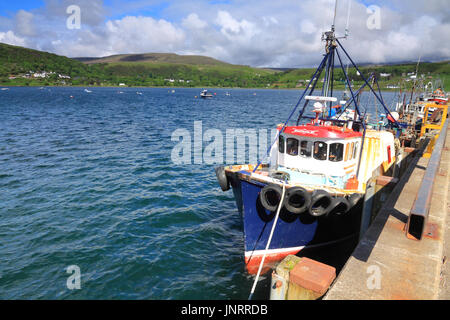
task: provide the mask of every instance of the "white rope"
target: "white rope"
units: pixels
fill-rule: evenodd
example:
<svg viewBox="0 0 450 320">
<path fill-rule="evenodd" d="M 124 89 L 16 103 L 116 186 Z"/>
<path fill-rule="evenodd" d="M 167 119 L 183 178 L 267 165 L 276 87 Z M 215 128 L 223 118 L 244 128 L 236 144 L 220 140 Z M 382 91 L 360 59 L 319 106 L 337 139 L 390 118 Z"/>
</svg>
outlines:
<svg viewBox="0 0 450 320">
<path fill-rule="evenodd" d="M 284 202 L 285 190 L 285 179 L 283 182 L 283 189 L 282 194 L 278 208 L 269 237 L 266 247 L 264 251 L 264 254 L 260 263 L 256 277 L 250 294 L 248 300 L 251 300 L 255 290 L 264 262 L 266 256 L 270 245 L 275 228 L 279 215 L 279 214 Z"/>
</svg>

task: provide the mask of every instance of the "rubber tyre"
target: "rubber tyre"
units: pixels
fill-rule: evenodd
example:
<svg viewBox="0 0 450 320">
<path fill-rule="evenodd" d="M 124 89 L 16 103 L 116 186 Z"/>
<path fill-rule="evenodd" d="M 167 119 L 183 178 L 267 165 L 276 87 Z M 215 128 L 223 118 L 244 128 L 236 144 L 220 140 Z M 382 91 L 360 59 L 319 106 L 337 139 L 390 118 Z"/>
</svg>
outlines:
<svg viewBox="0 0 450 320">
<path fill-rule="evenodd" d="M 318 190 L 313 194 L 309 208 L 309 214 L 315 217 L 319 217 L 327 214 L 330 210 L 330 209 L 332 202 L 332 198 L 329 193 L 323 190 Z"/>
<path fill-rule="evenodd" d="M 260 200 L 263 207 L 269 211 L 276 211 L 278 208 L 280 201 L 282 201 L 281 197 L 282 195 L 282 188 L 276 185 L 267 185 L 261 190 L 260 195 Z"/>
<path fill-rule="evenodd" d="M 354 207 L 359 201 L 363 196 L 362 194 L 355 194 L 357 193 L 353 194 L 348 197 L 348 201 L 350 205 L 350 208 Z"/>
<path fill-rule="evenodd" d="M 215 168 L 216 175 L 218 180 L 218 182 L 221 188 L 224 192 L 230 189 L 230 184 L 227 177 L 223 166 L 220 166 Z"/>
<path fill-rule="evenodd" d="M 300 214 L 306 211 L 309 207 L 311 203 L 311 196 L 304 188 L 298 187 L 294 187 L 287 190 L 286 195 L 286 200 L 284 204 L 285 208 L 292 214 Z M 300 202 L 299 200 L 300 197 Z"/>
<path fill-rule="evenodd" d="M 347 213 L 350 210 L 351 206 L 348 200 L 342 197 L 337 197 L 332 200 L 332 204 L 330 206 L 329 213 L 327 214 L 333 215 L 339 215 Z"/>
</svg>

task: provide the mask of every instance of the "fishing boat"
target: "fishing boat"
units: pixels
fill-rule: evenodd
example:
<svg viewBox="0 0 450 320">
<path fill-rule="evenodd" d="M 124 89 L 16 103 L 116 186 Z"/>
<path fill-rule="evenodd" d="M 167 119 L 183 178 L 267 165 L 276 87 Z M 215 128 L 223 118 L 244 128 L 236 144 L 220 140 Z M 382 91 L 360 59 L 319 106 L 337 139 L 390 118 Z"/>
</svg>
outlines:
<svg viewBox="0 0 450 320">
<path fill-rule="evenodd" d="M 206 90 L 204 90 L 200 93 L 200 97 L 203 98 L 212 98 L 213 96 L 212 94 L 208 93 L 208 90 L 204 89 Z"/>
<path fill-rule="evenodd" d="M 438 79 L 433 83 L 429 82 L 420 86 L 414 85 L 411 91 L 409 103 L 406 102 L 406 94 L 402 101 L 397 102 L 395 111 L 401 115 L 401 117 L 410 122 L 414 119 L 421 121 L 424 117 L 424 112 L 425 106 L 429 103 L 435 103 L 439 105 L 444 105 L 448 103 L 448 97 L 442 88 L 443 88 L 442 80 Z M 414 100 L 413 97 L 415 92 L 416 87 L 419 87 L 419 91 Z M 429 109 L 430 112 L 434 111 L 433 109 Z"/>
<path fill-rule="evenodd" d="M 435 90 L 433 92 L 430 96 L 424 98 L 424 101 L 430 102 L 434 102 L 437 104 L 442 105 L 447 104 L 448 100 L 448 96 L 447 95 L 443 90 L 443 89 L 439 87 Z"/>
<path fill-rule="evenodd" d="M 305 249 L 323 248 L 359 233 L 363 201 L 369 179 L 382 175 L 387 175 L 395 161 L 399 146 L 392 132 L 381 127 L 375 130 L 369 128 L 360 109 L 358 95 L 367 86 L 390 119 L 389 125 L 398 128 L 398 124 L 384 103 L 378 83 L 378 94 L 370 83 L 373 75 L 366 78 L 353 61 L 336 36 L 333 23 L 331 30 L 323 34 L 322 39 L 325 43 L 325 54 L 296 105 L 285 122 L 277 126 L 277 135 L 267 152 L 266 159 L 257 163 L 220 166 L 215 169 L 219 185 L 223 191 L 232 189 L 243 222 L 244 240 L 244 254 L 247 271 L 251 274 L 265 273 L 288 255 L 296 254 Z M 343 99 L 338 105 L 333 90 L 335 62 L 340 64 L 350 95 L 348 100 Z M 365 84 L 357 90 L 353 87 L 343 64 L 341 54 L 346 56 Z M 321 95 L 313 95 L 316 85 L 324 72 L 324 79 Z M 292 117 L 299 110 L 297 122 L 292 123 Z M 337 106 L 338 112 L 330 112 Z"/>
<path fill-rule="evenodd" d="M 89 93 L 93 92 L 92 91 L 87 89 L 84 89 L 84 92 Z"/>
</svg>

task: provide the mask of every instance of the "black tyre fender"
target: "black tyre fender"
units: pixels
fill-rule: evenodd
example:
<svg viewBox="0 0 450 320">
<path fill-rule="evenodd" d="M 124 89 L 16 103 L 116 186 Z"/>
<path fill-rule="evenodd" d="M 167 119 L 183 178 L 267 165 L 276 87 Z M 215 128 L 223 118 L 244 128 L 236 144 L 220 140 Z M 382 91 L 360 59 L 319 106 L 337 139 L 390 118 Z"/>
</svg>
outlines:
<svg viewBox="0 0 450 320">
<path fill-rule="evenodd" d="M 309 208 L 309 212 L 311 216 L 318 217 L 323 216 L 329 212 L 333 200 L 329 193 L 323 190 L 317 190 L 313 194 Z"/>
<path fill-rule="evenodd" d="M 215 168 L 216 175 L 220 186 L 223 191 L 226 191 L 230 189 L 230 185 L 229 181 L 227 177 L 223 166 L 220 166 Z"/>
<path fill-rule="evenodd" d="M 275 211 L 277 210 L 280 203 L 283 199 L 281 199 L 282 195 L 282 188 L 277 185 L 265 185 L 267 186 L 263 187 L 260 193 L 260 200 L 263 207 L 269 211 Z"/>
<path fill-rule="evenodd" d="M 355 193 L 353 194 L 348 197 L 348 201 L 350 205 L 350 208 L 354 207 L 359 201 L 363 196 L 362 194 Z"/>
<path fill-rule="evenodd" d="M 351 205 L 347 199 L 343 197 L 337 197 L 332 200 L 328 214 L 330 215 L 335 214 L 335 215 L 339 215 L 347 213 L 350 209 Z"/>
<path fill-rule="evenodd" d="M 287 210 L 291 213 L 296 214 L 300 214 L 306 211 L 309 207 L 311 203 L 311 195 L 304 188 L 298 187 L 291 187 L 286 192 L 286 199 L 284 205 Z"/>
</svg>

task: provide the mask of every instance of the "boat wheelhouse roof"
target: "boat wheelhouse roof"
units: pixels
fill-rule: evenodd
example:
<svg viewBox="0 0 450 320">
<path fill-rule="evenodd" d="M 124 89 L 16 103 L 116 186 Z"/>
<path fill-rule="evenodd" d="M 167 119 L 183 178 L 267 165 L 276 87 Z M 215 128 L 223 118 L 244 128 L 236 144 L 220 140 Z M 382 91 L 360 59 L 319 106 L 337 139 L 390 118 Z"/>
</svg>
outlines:
<svg viewBox="0 0 450 320">
<path fill-rule="evenodd" d="M 321 138 L 344 139 L 351 138 L 362 137 L 362 132 L 357 132 L 347 128 L 335 126 L 317 126 L 307 124 L 309 125 L 295 126 L 289 126 L 285 128 L 284 133 L 297 136 L 317 138 Z"/>
</svg>

